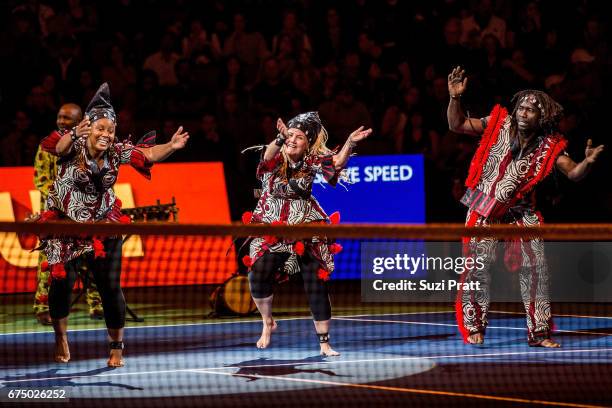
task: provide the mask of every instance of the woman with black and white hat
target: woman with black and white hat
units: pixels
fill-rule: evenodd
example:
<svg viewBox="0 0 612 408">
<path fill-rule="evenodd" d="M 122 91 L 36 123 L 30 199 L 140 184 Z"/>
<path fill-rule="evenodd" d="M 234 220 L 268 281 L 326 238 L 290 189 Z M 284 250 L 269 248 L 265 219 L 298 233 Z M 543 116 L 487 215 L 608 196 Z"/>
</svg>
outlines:
<svg viewBox="0 0 612 408">
<path fill-rule="evenodd" d="M 266 147 L 256 173 L 262 184 L 262 193 L 254 212 L 243 215 L 243 221 L 249 223 L 292 225 L 310 223 L 334 223 L 339 220 L 333 213 L 330 218 L 311 194 L 313 181 L 319 174 L 328 184 L 335 185 L 343 175 L 343 170 L 355 145 L 370 135 L 373 130 L 361 127 L 350 134 L 339 153 L 326 148 L 327 134 L 317 112 L 308 112 L 296 116 L 285 125 L 281 119 L 277 120 L 278 137 Z M 304 240 L 290 240 L 266 236 L 251 239 L 249 255 L 242 258 L 245 265 L 250 268 L 249 279 L 252 296 L 262 316 L 263 324 L 261 337 L 257 342 L 257 348 L 266 348 L 277 325 L 272 316 L 273 284 L 299 272 L 303 280 L 320 346 L 321 355 L 334 356 L 340 354 L 333 350 L 329 342 L 329 328 L 331 316 L 331 307 L 327 287 L 327 281 L 334 269 L 333 255 L 341 249 L 339 245 L 320 236 Z"/>
<path fill-rule="evenodd" d="M 105 82 L 93 97 L 87 108 L 84 120 L 73 129 L 62 132 L 54 132 L 41 142 L 42 149 L 58 156 L 58 176 L 49 192 L 46 211 L 41 214 L 40 220 L 71 220 L 77 222 L 130 222 L 129 218 L 121 215 L 121 203 L 116 197 L 112 188 L 116 181 L 120 164 L 129 164 L 147 178 L 151 177 L 150 169 L 153 163 L 162 161 L 175 151 L 184 147 L 189 137 L 188 133 L 179 128 L 168 143 L 155 146 L 155 134 L 151 132 L 135 145 L 128 142 L 118 142 L 115 133 L 117 118 L 110 100 L 109 87 Z M 102 299 L 105 320 L 108 331 L 110 351 L 109 367 L 123 367 L 123 333 L 126 305 L 120 285 L 121 265 L 121 237 L 81 237 L 46 237 L 42 239 L 40 248 L 47 256 L 52 278 L 49 294 L 50 313 L 55 334 L 55 361 L 65 363 L 69 361 L 70 355 L 67 338 L 67 326 L 71 293 L 80 264 L 85 261 L 92 272 Z"/>
</svg>

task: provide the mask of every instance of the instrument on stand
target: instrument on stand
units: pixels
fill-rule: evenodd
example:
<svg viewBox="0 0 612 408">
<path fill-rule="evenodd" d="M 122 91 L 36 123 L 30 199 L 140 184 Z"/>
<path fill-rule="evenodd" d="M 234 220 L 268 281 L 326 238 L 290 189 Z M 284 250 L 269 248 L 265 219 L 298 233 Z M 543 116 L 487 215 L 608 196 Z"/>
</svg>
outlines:
<svg viewBox="0 0 612 408">
<path fill-rule="evenodd" d="M 170 221 L 173 222 L 178 222 L 178 212 L 179 210 L 176 206 L 176 202 L 174 197 L 172 197 L 172 202 L 167 204 L 161 204 L 159 199 L 156 205 L 145 206 L 130 208 L 125 208 L 121 210 L 122 213 L 131 217 L 132 221 L 139 222 Z"/>
<path fill-rule="evenodd" d="M 225 315 L 234 315 L 245 316 L 251 314 L 256 310 L 256 306 L 252 299 L 250 292 L 248 277 L 243 274 L 236 273 L 214 290 L 210 296 L 211 306 L 213 310 L 209 317 L 217 317 Z"/>
</svg>

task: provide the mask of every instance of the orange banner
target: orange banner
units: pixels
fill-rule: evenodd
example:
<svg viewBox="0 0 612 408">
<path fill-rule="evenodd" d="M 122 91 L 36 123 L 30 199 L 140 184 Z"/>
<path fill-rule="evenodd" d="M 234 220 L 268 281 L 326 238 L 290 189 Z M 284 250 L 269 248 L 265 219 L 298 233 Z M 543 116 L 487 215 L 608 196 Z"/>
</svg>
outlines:
<svg viewBox="0 0 612 408">
<path fill-rule="evenodd" d="M 122 268 L 122 285 L 126 287 L 221 283 L 237 270 L 235 254 L 225 255 L 231 244 L 231 238 L 196 236 L 189 237 L 171 236 L 136 236 L 129 239 L 124 246 Z M 178 220 L 184 223 L 231 223 L 222 163 L 169 163 L 154 165 L 152 180 L 148 181 L 129 166 L 122 166 L 115 190 L 125 207 L 156 205 L 158 199 L 162 204 L 171 203 L 173 196 L 179 209 Z M 30 292 L 36 289 L 36 269 L 38 254 L 29 252 L 34 246 L 35 242 L 20 242 L 15 235 L 0 233 L 0 293 Z M 29 213 L 39 211 L 39 196 L 33 185 L 33 168 L 29 167 L 0 168 L 0 220 L 11 221 L 23 219 Z"/>
</svg>

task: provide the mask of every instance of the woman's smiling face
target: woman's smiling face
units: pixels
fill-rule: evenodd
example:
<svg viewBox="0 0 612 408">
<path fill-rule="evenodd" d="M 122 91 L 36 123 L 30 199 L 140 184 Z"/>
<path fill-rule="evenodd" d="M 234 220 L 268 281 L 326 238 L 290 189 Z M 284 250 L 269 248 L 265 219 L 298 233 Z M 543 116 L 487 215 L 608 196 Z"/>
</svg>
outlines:
<svg viewBox="0 0 612 408">
<path fill-rule="evenodd" d="M 111 145 L 114 141 L 115 137 L 115 123 L 110 119 L 106 118 L 102 118 L 92 123 L 91 133 L 89 137 L 89 141 L 90 145 L 95 151 L 102 152 L 107 150 Z"/>
<path fill-rule="evenodd" d="M 285 151 L 290 158 L 295 161 L 300 160 L 303 156 L 305 152 L 308 147 L 308 140 L 306 136 L 302 130 L 295 128 L 291 128 L 287 130 L 289 135 L 285 142 Z"/>
</svg>

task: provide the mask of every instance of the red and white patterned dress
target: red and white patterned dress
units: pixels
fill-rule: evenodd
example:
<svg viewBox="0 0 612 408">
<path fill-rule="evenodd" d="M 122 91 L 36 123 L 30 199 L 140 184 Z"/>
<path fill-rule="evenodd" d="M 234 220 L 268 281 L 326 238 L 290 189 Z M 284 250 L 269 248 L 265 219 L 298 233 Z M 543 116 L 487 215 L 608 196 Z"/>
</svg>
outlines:
<svg viewBox="0 0 612 408">
<path fill-rule="evenodd" d="M 254 223 L 293 225 L 309 223 L 330 223 L 329 218 L 316 199 L 311 194 L 313 182 L 318 173 L 331 185 L 335 186 L 342 170 L 335 170 L 332 155 L 308 155 L 294 168 L 288 167 L 288 179 L 281 174 L 281 167 L 283 160 L 280 153 L 270 160 L 262 160 L 257 169 L 257 176 L 262 182 L 262 194 L 249 222 Z M 251 241 L 249 254 L 251 265 L 266 253 L 289 253 L 290 257 L 285 264 L 284 273 L 293 274 L 299 272 L 297 256 L 307 252 L 320 263 L 323 274 L 319 277 L 328 277 L 334 270 L 333 254 L 335 246 L 324 237 L 314 237 L 308 241 L 279 240 L 275 237 L 256 237 Z"/>
<path fill-rule="evenodd" d="M 104 164 L 100 169 L 95 160 L 90 159 L 86 145 L 86 139 L 80 138 L 73 143 L 70 153 L 58 159 L 58 175 L 49 192 L 44 219 L 69 219 L 76 222 L 119 222 L 121 215 L 121 205 L 112 188 L 117 179 L 120 164 L 130 164 L 145 177 L 151 179 L 150 169 L 152 165 L 137 147 L 129 143 L 115 143 L 103 154 Z M 48 259 L 49 265 L 63 264 L 83 254 L 94 250 L 92 238 L 62 237 L 58 238 L 43 238 L 41 247 Z M 41 141 L 41 146 L 44 151 L 57 155 L 56 147 L 63 133 L 54 132 Z"/>
</svg>

